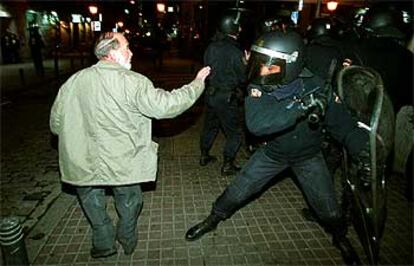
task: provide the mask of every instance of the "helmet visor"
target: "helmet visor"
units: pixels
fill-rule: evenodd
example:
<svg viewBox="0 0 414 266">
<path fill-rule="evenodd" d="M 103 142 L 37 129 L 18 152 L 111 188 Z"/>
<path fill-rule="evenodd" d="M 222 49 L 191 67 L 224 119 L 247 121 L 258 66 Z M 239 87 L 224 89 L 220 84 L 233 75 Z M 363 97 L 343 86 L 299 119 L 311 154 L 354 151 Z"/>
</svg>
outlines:
<svg viewBox="0 0 414 266">
<path fill-rule="evenodd" d="M 284 59 L 277 58 L 273 58 L 267 55 L 252 51 L 249 61 L 248 72 L 248 79 L 251 83 L 259 85 L 276 85 L 280 83 L 285 75 L 286 63 Z"/>
</svg>

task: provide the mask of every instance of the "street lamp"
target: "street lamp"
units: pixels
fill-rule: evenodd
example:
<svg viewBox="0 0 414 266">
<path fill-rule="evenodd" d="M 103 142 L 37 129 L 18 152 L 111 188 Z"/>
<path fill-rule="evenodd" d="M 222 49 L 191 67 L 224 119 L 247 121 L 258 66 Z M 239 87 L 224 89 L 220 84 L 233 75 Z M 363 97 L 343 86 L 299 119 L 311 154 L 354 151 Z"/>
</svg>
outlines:
<svg viewBox="0 0 414 266">
<path fill-rule="evenodd" d="M 327 2 L 327 7 L 329 11 L 333 11 L 336 10 L 337 6 L 338 6 L 338 2 L 336 1 L 331 1 Z"/>
<path fill-rule="evenodd" d="M 96 6 L 89 6 L 89 11 L 92 15 L 96 15 L 98 11 L 98 7 Z"/>
<path fill-rule="evenodd" d="M 163 3 L 158 3 L 156 4 L 157 10 L 157 11 L 161 13 L 165 13 L 165 4 Z"/>
</svg>

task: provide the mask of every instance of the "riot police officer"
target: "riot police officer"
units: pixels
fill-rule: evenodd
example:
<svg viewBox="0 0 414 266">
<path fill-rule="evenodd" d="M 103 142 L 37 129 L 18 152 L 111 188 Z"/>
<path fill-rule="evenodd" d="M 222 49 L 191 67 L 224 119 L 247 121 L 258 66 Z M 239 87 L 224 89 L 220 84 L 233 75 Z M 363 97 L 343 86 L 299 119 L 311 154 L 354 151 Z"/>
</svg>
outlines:
<svg viewBox="0 0 414 266">
<path fill-rule="evenodd" d="M 395 112 L 398 112 L 401 107 L 405 105 L 412 105 L 413 94 L 412 93 L 413 54 L 406 48 L 407 38 L 402 12 L 394 6 L 381 4 L 371 7 L 363 17 L 361 26 L 358 30 L 361 36 L 359 40 L 348 44 L 347 54 L 355 65 L 368 66 L 378 71 L 382 78 L 386 89 L 394 105 Z"/>
<path fill-rule="evenodd" d="M 241 121 L 239 117 L 239 107 L 237 98 L 238 90 L 246 80 L 246 61 L 243 53 L 237 40 L 241 30 L 240 24 L 237 15 L 229 14 L 222 17 L 219 27 L 219 32 L 216 34 L 215 39 L 207 48 L 204 55 L 204 64 L 211 67 L 211 73 L 207 81 L 206 98 L 206 109 L 204 125 L 200 139 L 200 146 L 201 152 L 200 165 L 204 166 L 217 160 L 216 157 L 210 155 L 209 152 L 220 129 L 222 129 L 226 138 L 223 149 L 223 163 L 221 170 L 221 175 L 231 175 L 236 173 L 240 169 L 234 162 L 235 158 L 240 146 L 242 138 L 242 130 Z"/>
<path fill-rule="evenodd" d="M 307 29 L 306 37 L 308 42 L 306 48 L 306 57 L 305 61 L 306 67 L 310 69 L 315 74 L 322 78 L 331 80 L 334 75 L 334 71 L 340 66 L 345 57 L 341 48 L 341 44 L 333 36 L 333 24 L 329 18 L 316 18 Z M 331 67 L 335 68 L 330 71 Z"/>
<path fill-rule="evenodd" d="M 294 172 L 306 198 L 319 217 L 326 230 L 333 235 L 333 244 L 340 250 L 345 262 L 350 265 L 361 263 L 346 235 L 347 227 L 337 203 L 332 179 L 321 151 L 322 126 L 336 139 L 344 144 L 352 158 L 359 164 L 359 171 L 369 177 L 369 159 L 366 155 L 368 136 L 367 132 L 359 127 L 343 104 L 332 96 L 332 91 L 323 87 L 323 81 L 317 76 L 312 76 L 304 72 L 304 43 L 299 33 L 290 32 L 269 32 L 258 39 L 252 47 L 248 70 L 249 94 L 245 100 L 246 123 L 250 131 L 256 135 L 269 137 L 267 143 L 256 151 L 235 178 L 215 201 L 210 214 L 206 219 L 189 229 L 185 236 L 186 240 L 193 241 L 216 228 L 221 221 L 229 218 L 251 198 L 263 189 L 274 176 L 290 167 Z M 318 115 L 321 119 L 320 124 L 311 124 L 308 119 L 309 115 Z"/>
<path fill-rule="evenodd" d="M 414 60 L 412 52 L 406 48 L 407 42 L 412 36 L 412 24 L 408 23 L 404 23 L 403 14 L 400 8 L 392 4 L 378 4 L 370 8 L 363 18 L 362 23 L 359 30 L 361 37 L 360 41 L 352 44 L 351 48 L 354 55 L 354 64 L 359 64 L 373 68 L 379 72 L 383 80 L 384 86 L 393 104 L 396 117 L 396 124 L 394 146 L 393 170 L 400 174 L 405 174 L 407 181 L 406 198 L 413 201 L 413 176 L 408 173 L 405 169 L 413 168 L 413 161 L 408 159 L 410 155 L 412 156 L 414 144 L 411 140 L 413 121 L 412 117 L 413 109 L 413 64 Z M 408 5 L 412 9 L 412 3 Z"/>
</svg>

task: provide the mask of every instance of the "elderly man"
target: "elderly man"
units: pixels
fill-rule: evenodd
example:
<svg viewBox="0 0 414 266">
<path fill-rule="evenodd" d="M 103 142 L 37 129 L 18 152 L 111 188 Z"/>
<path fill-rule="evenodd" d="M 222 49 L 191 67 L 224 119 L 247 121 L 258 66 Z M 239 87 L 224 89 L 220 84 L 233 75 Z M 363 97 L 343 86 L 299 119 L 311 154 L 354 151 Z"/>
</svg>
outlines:
<svg viewBox="0 0 414 266">
<path fill-rule="evenodd" d="M 204 90 L 204 81 L 211 71 L 209 67 L 202 68 L 191 83 L 170 92 L 155 88 L 150 80 L 144 76 L 130 70 L 132 54 L 125 37 L 119 33 L 108 32 L 101 35 L 95 46 L 95 54 L 99 60 L 97 64 L 77 72 L 63 84 L 52 107 L 50 119 L 51 132 L 59 136 L 59 161 L 62 181 L 75 186 L 82 208 L 92 227 L 92 243 L 91 256 L 95 258 L 111 256 L 117 253 L 115 239 L 120 243 L 126 255 L 132 254 L 137 244 L 136 224 L 143 202 L 140 182 L 155 181 L 157 168 L 157 144 L 151 140 L 151 118 L 161 119 L 175 117 L 191 107 Z M 106 211 L 106 202 L 105 191 L 108 188 L 112 189 L 119 218 L 116 229 Z"/>
</svg>

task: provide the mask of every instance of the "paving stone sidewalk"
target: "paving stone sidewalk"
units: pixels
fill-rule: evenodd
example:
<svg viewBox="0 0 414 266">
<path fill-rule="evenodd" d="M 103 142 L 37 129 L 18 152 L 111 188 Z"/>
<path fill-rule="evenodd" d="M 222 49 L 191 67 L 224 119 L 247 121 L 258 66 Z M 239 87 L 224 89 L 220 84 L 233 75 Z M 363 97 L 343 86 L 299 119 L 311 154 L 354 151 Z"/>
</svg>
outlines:
<svg viewBox="0 0 414 266">
<path fill-rule="evenodd" d="M 306 206 L 300 191 L 288 176 L 282 177 L 280 181 L 266 192 L 223 223 L 212 233 L 195 242 L 186 242 L 183 237 L 187 229 L 208 215 L 212 203 L 230 181 L 232 177 L 221 177 L 219 170 L 220 162 L 205 168 L 198 166 L 198 136 L 201 128 L 200 119 L 177 136 L 159 138 L 160 148 L 159 177 L 156 184 L 144 192 L 144 207 L 139 220 L 139 241 L 137 249 L 131 256 L 123 255 L 122 248 L 118 247 L 118 255 L 105 259 L 94 260 L 88 255 L 91 246 L 89 226 L 74 196 L 66 194 L 60 205 L 59 216 L 55 213 L 44 217 L 53 222 L 53 226 L 48 225 L 49 232 L 45 236 L 42 245 L 37 245 L 38 253 L 32 255 L 33 265 L 175 265 L 179 266 L 212 265 L 343 265 L 340 253 L 330 244 L 330 237 L 316 224 L 304 220 L 300 213 L 301 209 Z M 402 195 L 401 182 L 397 179 L 391 179 L 389 191 L 389 213 L 382 248 L 380 265 L 412 265 L 412 204 L 407 203 Z M 354 231 L 351 227 L 349 235 L 363 261 L 368 263 Z M 111 216 L 116 222 L 116 212 L 113 206 L 112 198 L 108 196 L 108 206 Z M 219 155 L 223 138 L 220 136 L 211 153 Z M 238 159 L 242 163 L 247 159 L 243 150 Z"/>
</svg>

